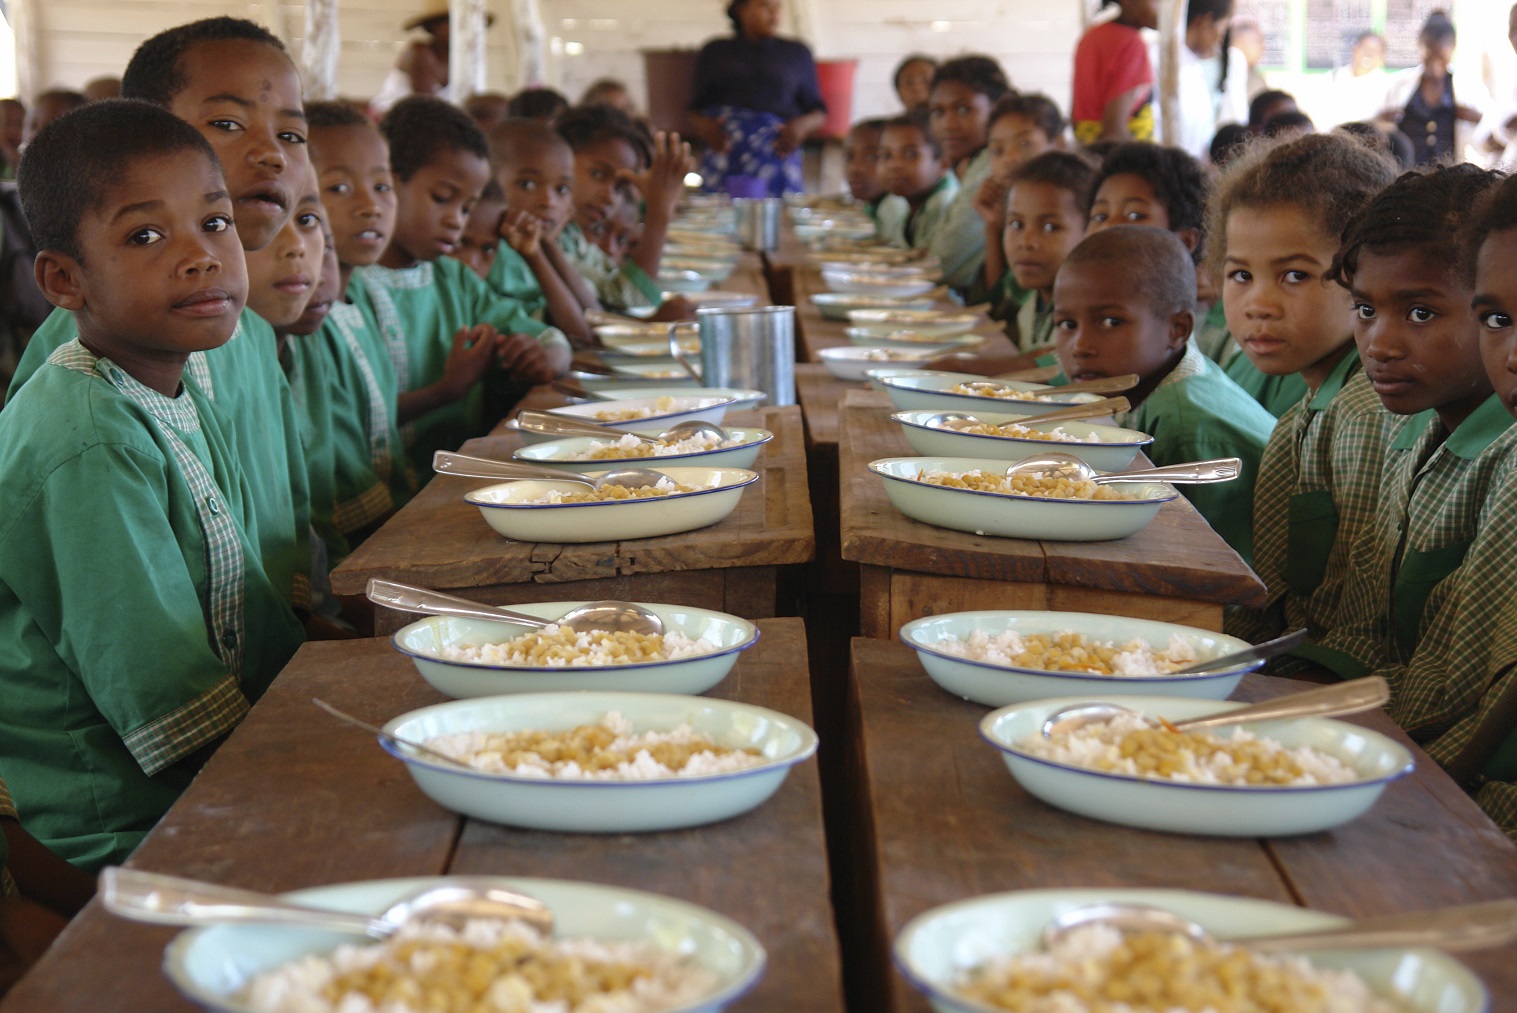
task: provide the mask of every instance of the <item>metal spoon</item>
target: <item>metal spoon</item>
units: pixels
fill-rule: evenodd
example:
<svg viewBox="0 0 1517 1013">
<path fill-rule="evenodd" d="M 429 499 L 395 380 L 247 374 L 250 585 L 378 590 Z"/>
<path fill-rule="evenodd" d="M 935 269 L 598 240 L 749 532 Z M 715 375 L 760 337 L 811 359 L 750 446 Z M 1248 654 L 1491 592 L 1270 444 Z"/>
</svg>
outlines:
<svg viewBox="0 0 1517 1013">
<path fill-rule="evenodd" d="M 1305 949 L 1341 949 L 1433 946 L 1447 950 L 1471 950 L 1505 945 L 1517 938 L 1517 897 L 1495 901 L 1433 909 L 1426 911 L 1358 920 L 1324 929 L 1228 938 L 1224 942 L 1266 952 Z M 1105 903 L 1076 908 L 1055 918 L 1044 927 L 1041 936 L 1045 949 L 1077 927 L 1106 922 L 1122 932 L 1145 931 L 1182 934 L 1201 941 L 1211 935 L 1196 922 L 1166 910 L 1138 904 Z"/>
<path fill-rule="evenodd" d="M 1036 415 L 1018 416 L 1014 421 L 1019 425 L 1040 426 L 1047 422 L 1070 421 L 1087 418 L 1102 417 L 1129 409 L 1127 398 L 1117 397 L 1072 406 Z M 948 428 L 946 424 L 953 421 L 964 421 L 974 424 L 991 425 L 971 414 L 953 411 L 943 411 L 925 417 L 920 421 L 923 425 Z"/>
<path fill-rule="evenodd" d="M 488 879 L 452 876 L 402 897 L 376 916 L 314 907 L 279 897 L 184 878 L 117 867 L 106 867 L 100 874 L 100 896 L 106 909 L 120 917 L 146 923 L 188 926 L 222 923 L 276 924 L 357 934 L 382 939 L 394 934 L 404 923 L 415 920 L 459 926 L 470 918 L 518 919 L 545 933 L 552 931 L 554 914 L 539 900 L 507 889 Z"/>
<path fill-rule="evenodd" d="M 662 472 L 643 467 L 628 467 L 613 469 L 593 475 L 514 462 L 505 462 L 442 451 L 434 453 L 433 470 L 439 474 L 490 479 L 540 479 L 554 481 L 562 480 L 583 483 L 597 489 L 613 485 L 636 489 L 645 486 L 652 486 L 669 477 Z"/>
<path fill-rule="evenodd" d="M 1289 650 L 1307 638 L 1308 628 L 1299 628 L 1282 636 L 1249 647 L 1243 650 L 1222 655 L 1178 669 L 1173 674 L 1198 674 L 1216 671 L 1224 671 L 1251 661 L 1267 659 Z"/>
<path fill-rule="evenodd" d="M 699 382 L 702 374 L 700 366 L 688 360 L 679 342 L 678 324 L 670 323 L 668 330 L 668 343 L 671 355 L 687 373 L 691 378 Z"/>
<path fill-rule="evenodd" d="M 1051 387 L 1049 393 L 1077 393 L 1081 392 L 1096 393 L 1112 393 L 1126 391 L 1137 386 L 1141 379 L 1137 374 L 1126 374 L 1085 381 L 1074 381 L 1061 386 Z"/>
<path fill-rule="evenodd" d="M 395 735 L 345 712 L 317 698 L 313 698 L 312 703 L 339 720 L 374 734 L 397 745 L 403 746 L 444 762 L 452 766 L 471 771 L 475 770 L 471 765 L 452 756 L 422 743 Z"/>
<path fill-rule="evenodd" d="M 997 375 L 989 378 L 993 380 L 1005 380 L 1036 383 L 1057 377 L 1062 371 L 1062 367 L 1056 364 L 1045 365 Z"/>
<path fill-rule="evenodd" d="M 1100 474 L 1075 455 L 1058 452 L 1046 452 L 1027 457 L 1009 466 L 1006 473 L 1008 477 L 1018 474 L 1039 474 L 1051 478 L 1064 478 L 1074 481 L 1092 481 L 1098 484 L 1165 482 L 1180 484 L 1206 484 L 1236 479 L 1241 471 L 1241 460 L 1237 458 L 1218 459 L 1126 472 Z M 1037 416 L 1039 422 L 1047 416 Z"/>
<path fill-rule="evenodd" d="M 544 435 L 591 436 L 606 440 L 617 440 L 630 433 L 567 416 L 527 410 L 519 413 L 517 417 L 518 426 L 523 430 Z M 677 423 L 655 436 L 634 432 L 630 434 L 642 442 L 654 444 L 686 438 L 700 432 L 710 432 L 724 440 L 732 438 L 725 428 L 707 422 L 688 420 Z"/>
<path fill-rule="evenodd" d="M 1260 721 L 1310 716 L 1334 716 L 1358 713 L 1382 707 L 1389 699 L 1390 693 L 1387 681 L 1380 676 L 1370 676 L 1334 685 L 1321 687 L 1222 712 L 1173 722 L 1162 722 L 1169 728 L 1180 731 L 1192 731 Z M 1041 724 L 1041 733 L 1046 738 L 1070 733 L 1085 725 L 1137 712 L 1120 705 L 1097 700 L 1063 706 L 1051 712 Z"/>
<path fill-rule="evenodd" d="M 401 611 L 522 624 L 534 628 L 541 628 L 554 624 L 565 626 L 578 632 L 621 631 L 661 635 L 665 630 L 663 619 L 644 607 L 632 602 L 613 600 L 594 601 L 573 609 L 556 619 L 546 619 L 429 590 L 371 577 L 365 594 L 373 602 Z"/>
</svg>

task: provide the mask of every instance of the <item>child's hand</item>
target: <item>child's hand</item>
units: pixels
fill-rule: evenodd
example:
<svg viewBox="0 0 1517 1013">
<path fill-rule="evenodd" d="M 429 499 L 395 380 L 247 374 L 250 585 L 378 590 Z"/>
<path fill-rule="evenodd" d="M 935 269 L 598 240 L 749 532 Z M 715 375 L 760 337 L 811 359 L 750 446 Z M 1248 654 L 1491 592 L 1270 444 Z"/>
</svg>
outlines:
<svg viewBox="0 0 1517 1013">
<path fill-rule="evenodd" d="M 491 364 L 502 342 L 502 336 L 489 324 L 478 324 L 472 327 L 460 329 L 453 337 L 440 382 L 440 389 L 450 403 L 463 397 L 482 377 Z"/>
<path fill-rule="evenodd" d="M 541 251 L 542 232 L 540 219 L 528 212 L 507 210 L 502 218 L 499 231 L 501 237 L 512 249 L 525 258 L 533 257 Z"/>
<path fill-rule="evenodd" d="M 679 295 L 674 295 L 663 302 L 649 319 L 656 322 L 668 322 L 687 321 L 696 319 L 696 304 L 687 298 Z"/>
<path fill-rule="evenodd" d="M 506 373 L 534 384 L 546 383 L 555 379 L 558 374 L 550 362 L 545 348 L 536 339 L 524 334 L 502 335 L 497 357 L 497 364 Z"/>
<path fill-rule="evenodd" d="M 670 213 L 684 191 L 684 179 L 696 166 L 688 143 L 683 142 L 677 133 L 660 132 L 655 133 L 653 141 L 653 158 L 649 168 L 640 173 L 624 169 L 618 173 L 619 179 L 637 187 L 650 208 L 655 205 L 661 206 L 666 214 Z"/>
<path fill-rule="evenodd" d="M 987 177 L 980 186 L 973 201 L 973 206 L 987 226 L 1004 227 L 1005 219 L 1006 202 L 1009 188 L 1001 181 L 993 177 Z"/>
</svg>

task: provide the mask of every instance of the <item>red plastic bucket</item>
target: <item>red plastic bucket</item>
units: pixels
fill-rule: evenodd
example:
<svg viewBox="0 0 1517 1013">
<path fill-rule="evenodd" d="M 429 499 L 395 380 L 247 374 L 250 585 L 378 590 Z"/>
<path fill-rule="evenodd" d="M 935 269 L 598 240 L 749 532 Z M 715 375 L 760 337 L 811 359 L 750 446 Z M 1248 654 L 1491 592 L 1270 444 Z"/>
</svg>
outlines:
<svg viewBox="0 0 1517 1013">
<path fill-rule="evenodd" d="M 820 91 L 827 108 L 827 120 L 816 136 L 824 138 L 842 138 L 846 136 L 852 121 L 853 90 L 857 60 L 833 60 L 829 61 L 817 61 L 817 67 Z"/>
</svg>

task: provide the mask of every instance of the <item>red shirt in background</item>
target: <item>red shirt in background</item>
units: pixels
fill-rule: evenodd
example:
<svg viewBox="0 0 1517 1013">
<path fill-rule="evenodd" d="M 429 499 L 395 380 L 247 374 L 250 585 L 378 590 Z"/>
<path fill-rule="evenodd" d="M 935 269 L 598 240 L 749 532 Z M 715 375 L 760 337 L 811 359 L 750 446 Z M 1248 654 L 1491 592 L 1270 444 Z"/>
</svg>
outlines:
<svg viewBox="0 0 1517 1013">
<path fill-rule="evenodd" d="M 1077 140 L 1087 145 L 1100 138 L 1105 107 L 1115 96 L 1146 84 L 1151 90 L 1141 96 L 1130 112 L 1129 130 L 1134 139 L 1151 139 L 1153 135 L 1151 88 L 1155 80 L 1146 45 L 1139 29 L 1113 21 L 1094 26 L 1083 35 L 1075 52 L 1073 96 L 1071 114 Z"/>
</svg>

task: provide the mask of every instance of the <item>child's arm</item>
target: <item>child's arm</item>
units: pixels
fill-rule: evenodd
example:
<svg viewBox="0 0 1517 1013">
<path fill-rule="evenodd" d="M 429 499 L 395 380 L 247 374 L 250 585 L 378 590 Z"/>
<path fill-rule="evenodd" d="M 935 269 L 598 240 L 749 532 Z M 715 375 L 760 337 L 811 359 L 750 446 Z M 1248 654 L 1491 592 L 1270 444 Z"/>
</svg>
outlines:
<svg viewBox="0 0 1517 1013">
<path fill-rule="evenodd" d="M 1125 141 L 1131 139 L 1129 124 L 1131 113 L 1139 98 L 1151 89 L 1152 85 L 1145 83 L 1116 95 L 1103 107 L 1101 140 Z"/>
<path fill-rule="evenodd" d="M 5 867 L 15 881 L 20 892 L 49 910 L 65 918 L 71 917 L 84 907 L 95 894 L 95 881 L 91 876 L 60 858 L 24 829 L 15 818 L 0 817 L 0 830 L 3 834 L 8 851 Z"/>
<path fill-rule="evenodd" d="M 499 234 L 526 262 L 542 291 L 547 303 L 547 314 L 550 321 L 572 339 L 584 342 L 591 340 L 592 334 L 579 302 L 547 258 L 547 249 L 555 244 L 543 239 L 540 220 L 524 212 L 513 213 L 508 211 L 502 219 Z"/>
<path fill-rule="evenodd" d="M 439 407 L 458 401 L 485 375 L 502 343 L 502 336 L 489 324 L 478 324 L 472 327 L 460 329 L 454 336 L 441 378 L 429 385 L 399 394 L 397 401 L 397 423 L 403 425 Z"/>
<path fill-rule="evenodd" d="M 694 169 L 695 163 L 688 144 L 681 141 L 678 134 L 659 132 L 654 137 L 654 157 L 648 169 L 643 173 L 623 172 L 622 178 L 636 186 L 641 191 L 646 207 L 645 218 L 641 238 L 630 260 L 650 278 L 657 278 L 668 230 L 679 198 L 683 192 L 685 176 Z"/>
<path fill-rule="evenodd" d="M 593 285 L 567 260 L 555 237 L 552 241 L 541 245 L 548 262 L 580 307 L 584 310 L 598 310 L 602 308 Z"/>
<path fill-rule="evenodd" d="M 974 208 L 983 221 L 985 230 L 985 257 L 982 275 L 987 290 L 995 290 L 1007 268 L 1003 246 L 1007 187 L 994 177 L 987 176 L 975 195 Z"/>
</svg>

